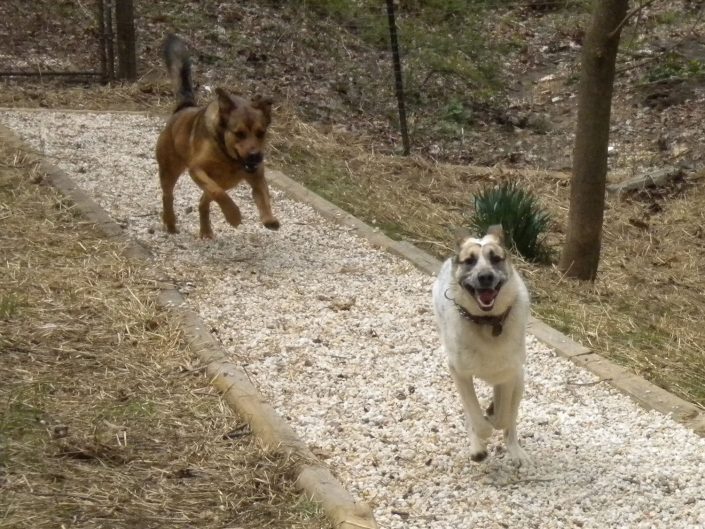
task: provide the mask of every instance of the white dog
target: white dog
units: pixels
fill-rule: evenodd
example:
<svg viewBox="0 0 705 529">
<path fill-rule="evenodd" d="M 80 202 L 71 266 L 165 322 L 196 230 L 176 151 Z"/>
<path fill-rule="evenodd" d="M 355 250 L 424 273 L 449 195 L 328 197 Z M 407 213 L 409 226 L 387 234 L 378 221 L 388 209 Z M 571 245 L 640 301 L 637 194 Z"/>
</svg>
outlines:
<svg viewBox="0 0 705 529">
<path fill-rule="evenodd" d="M 487 458 L 487 441 L 494 429 L 502 429 L 509 456 L 517 464 L 527 464 L 530 460 L 518 442 L 516 427 L 519 404 L 523 394 L 526 326 L 529 313 L 529 294 L 523 281 L 510 263 L 508 253 L 502 245 L 503 234 L 501 226 L 493 226 L 482 239 L 466 236 L 459 239 L 457 254 L 444 263 L 433 288 L 434 308 L 443 346 L 448 354 L 450 372 L 462 399 L 471 443 L 471 459 L 478 462 Z M 479 404 L 474 385 L 474 377 L 478 377 L 493 386 L 493 400 L 485 414 Z"/>
</svg>

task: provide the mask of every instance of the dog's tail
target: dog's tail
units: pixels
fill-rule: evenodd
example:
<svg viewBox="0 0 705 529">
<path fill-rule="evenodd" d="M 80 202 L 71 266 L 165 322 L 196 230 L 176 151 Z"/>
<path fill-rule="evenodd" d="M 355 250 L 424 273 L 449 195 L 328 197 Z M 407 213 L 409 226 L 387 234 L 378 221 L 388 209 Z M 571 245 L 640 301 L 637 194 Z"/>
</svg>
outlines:
<svg viewBox="0 0 705 529">
<path fill-rule="evenodd" d="M 177 105 L 174 111 L 175 112 L 188 107 L 196 106 L 192 79 L 191 74 L 191 62 L 190 57 L 186 43 L 179 37 L 173 34 L 169 34 L 165 40 L 163 48 L 163 53 L 167 69 L 174 85 L 177 98 Z"/>
</svg>

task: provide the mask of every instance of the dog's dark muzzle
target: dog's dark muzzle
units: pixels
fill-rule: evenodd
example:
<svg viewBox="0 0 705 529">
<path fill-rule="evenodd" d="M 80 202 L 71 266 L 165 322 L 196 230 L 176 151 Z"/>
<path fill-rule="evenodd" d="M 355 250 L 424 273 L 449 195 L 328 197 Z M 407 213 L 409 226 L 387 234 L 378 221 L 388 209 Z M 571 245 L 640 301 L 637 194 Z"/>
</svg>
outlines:
<svg viewBox="0 0 705 529">
<path fill-rule="evenodd" d="M 252 173 L 256 172 L 263 160 L 263 157 L 261 153 L 254 154 L 250 154 L 244 159 L 243 164 L 245 171 Z"/>
<path fill-rule="evenodd" d="M 466 278 L 461 281 L 460 284 L 466 291 L 473 295 L 479 290 L 496 289 L 498 290 L 501 282 L 492 274 L 481 274 L 474 278 Z"/>
<path fill-rule="evenodd" d="M 490 272 L 482 273 L 477 275 L 477 288 L 484 289 L 495 288 L 496 282 L 497 282 L 494 274 Z"/>
<path fill-rule="evenodd" d="M 487 311 L 491 310 L 502 286 L 502 282 L 492 273 L 479 274 L 475 279 L 469 278 L 465 278 L 459 283 L 477 302 L 482 310 Z"/>
</svg>

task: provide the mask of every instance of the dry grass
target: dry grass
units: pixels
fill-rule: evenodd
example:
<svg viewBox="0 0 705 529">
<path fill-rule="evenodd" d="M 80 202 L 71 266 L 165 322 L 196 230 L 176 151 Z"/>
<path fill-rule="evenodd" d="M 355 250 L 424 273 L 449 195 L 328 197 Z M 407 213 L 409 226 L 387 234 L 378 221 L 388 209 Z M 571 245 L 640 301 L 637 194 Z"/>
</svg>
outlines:
<svg viewBox="0 0 705 529">
<path fill-rule="evenodd" d="M 148 74 L 136 83 L 122 85 L 118 83 L 111 86 L 95 84 L 69 84 L 59 81 L 47 80 L 40 83 L 17 83 L 9 81 L 3 83 L 0 95 L 0 106 L 9 107 L 42 108 L 68 108 L 86 110 L 95 110 L 138 111 L 159 110 L 166 111 L 174 105 L 173 91 L 167 79 L 159 71 L 159 74 Z"/>
<path fill-rule="evenodd" d="M 35 165 L 26 157 L 0 146 L 0 250 L 3 256 L 0 288 L 0 528 L 121 528 L 196 527 L 202 528 L 327 527 L 316 507 L 296 493 L 290 480 L 293 463 L 276 454 L 263 451 L 251 437 L 245 425 L 221 402 L 183 347 L 179 331 L 153 302 L 154 289 L 147 270 L 125 261 L 116 245 L 100 239 L 49 189 L 29 183 L 40 178 Z"/>
<path fill-rule="evenodd" d="M 594 285 L 564 279 L 556 268 L 520 263 L 530 285 L 536 315 L 589 347 L 633 369 L 639 375 L 705 408 L 705 330 L 700 321 L 705 308 L 701 263 L 705 262 L 705 180 L 693 178 L 664 189 L 608 199 L 599 279 Z M 467 226 L 473 193 L 488 184 L 513 179 L 534 192 L 555 220 L 548 242 L 557 257 L 563 240 L 569 193 L 569 177 L 560 173 L 481 168 L 436 164 L 414 157 L 406 159 L 374 153 L 374 142 L 335 129 L 320 130 L 298 121 L 293 115 L 282 111 L 272 141 L 274 161 L 282 170 L 337 204 L 396 238 L 404 238 L 440 257 L 448 256 L 453 246 L 453 232 L 460 226 Z"/>
</svg>

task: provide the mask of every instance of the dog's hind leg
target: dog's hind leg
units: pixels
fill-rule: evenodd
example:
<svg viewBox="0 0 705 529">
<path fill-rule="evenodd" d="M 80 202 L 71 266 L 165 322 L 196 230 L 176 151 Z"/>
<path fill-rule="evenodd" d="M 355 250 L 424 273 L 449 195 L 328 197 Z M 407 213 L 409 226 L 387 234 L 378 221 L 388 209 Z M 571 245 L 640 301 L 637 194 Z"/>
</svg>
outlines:
<svg viewBox="0 0 705 529">
<path fill-rule="evenodd" d="M 205 239 L 213 239 L 213 234 L 210 219 L 210 204 L 212 200 L 207 192 L 204 191 L 199 201 L 199 207 L 200 233 L 200 238 Z"/>
<path fill-rule="evenodd" d="M 267 228 L 273 230 L 279 230 L 280 223 L 274 216 L 271 209 L 271 201 L 267 183 L 263 174 L 259 173 L 255 175 L 247 178 L 247 180 L 252 189 L 252 195 L 259 213 L 262 224 Z"/>
<path fill-rule="evenodd" d="M 513 380 L 510 382 L 493 386 L 493 400 L 485 412 L 488 420 L 493 426 L 496 429 L 502 430 L 506 429 L 511 420 L 511 414 L 512 394 L 514 389 L 515 381 Z"/>
<path fill-rule="evenodd" d="M 475 392 L 473 377 L 460 373 L 450 365 L 450 372 L 461 397 L 465 411 L 465 415 L 470 442 L 471 459 L 476 462 L 484 460 L 487 456 L 487 440 L 492 433 L 493 429 L 492 425 L 484 416 Z"/>
<path fill-rule="evenodd" d="M 158 159 L 159 163 L 159 173 L 160 183 L 162 190 L 162 220 L 166 228 L 167 232 L 173 234 L 178 232 L 176 225 L 176 216 L 174 210 L 174 188 L 180 174 L 183 170 L 182 168 Z"/>
<path fill-rule="evenodd" d="M 531 459 L 520 445 L 518 439 L 516 427 L 514 424 L 512 427 L 504 431 L 504 439 L 510 459 L 519 466 L 527 466 L 531 464 Z"/>
</svg>

